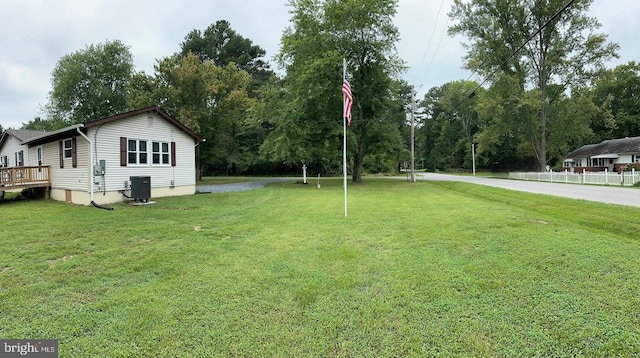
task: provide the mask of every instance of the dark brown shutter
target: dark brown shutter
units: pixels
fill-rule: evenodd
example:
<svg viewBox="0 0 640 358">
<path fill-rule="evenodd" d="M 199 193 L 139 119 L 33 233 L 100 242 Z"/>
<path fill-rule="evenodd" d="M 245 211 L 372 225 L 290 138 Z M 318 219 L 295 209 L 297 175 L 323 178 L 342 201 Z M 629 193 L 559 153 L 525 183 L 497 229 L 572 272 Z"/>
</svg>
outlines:
<svg viewBox="0 0 640 358">
<path fill-rule="evenodd" d="M 127 138 L 125 137 L 120 137 L 120 166 L 127 166 Z"/>
<path fill-rule="evenodd" d="M 60 168 L 64 168 L 64 152 L 63 141 L 59 141 L 59 155 L 60 161 L 59 166 L 60 164 Z"/>
<path fill-rule="evenodd" d="M 77 168 L 77 139 L 78 138 L 74 137 L 72 139 L 72 166 L 73 168 Z"/>
<path fill-rule="evenodd" d="M 175 142 L 171 142 L 171 166 L 176 166 L 176 144 Z"/>
</svg>

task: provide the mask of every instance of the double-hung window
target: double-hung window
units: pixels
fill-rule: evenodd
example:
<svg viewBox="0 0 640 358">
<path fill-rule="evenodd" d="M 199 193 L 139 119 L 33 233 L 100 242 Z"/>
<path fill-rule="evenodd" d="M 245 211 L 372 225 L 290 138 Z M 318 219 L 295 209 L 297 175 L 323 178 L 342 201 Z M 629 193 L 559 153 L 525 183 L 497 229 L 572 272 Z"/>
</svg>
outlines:
<svg viewBox="0 0 640 358">
<path fill-rule="evenodd" d="M 63 147 L 64 159 L 71 159 L 73 155 L 72 139 L 65 139 L 63 143 Z"/>
<path fill-rule="evenodd" d="M 128 164 L 133 164 L 144 165 L 148 164 L 148 157 L 147 142 L 143 140 L 128 139 Z"/>
<path fill-rule="evenodd" d="M 37 147 L 37 154 L 38 166 L 42 166 L 43 164 L 43 151 L 42 146 L 38 146 L 40 147 Z"/>
<path fill-rule="evenodd" d="M 21 149 L 21 151 L 16 152 L 16 166 L 24 166 L 24 153 Z"/>
<path fill-rule="evenodd" d="M 170 157 L 169 142 L 157 142 L 153 141 L 152 144 L 152 165 L 170 165 Z"/>
</svg>

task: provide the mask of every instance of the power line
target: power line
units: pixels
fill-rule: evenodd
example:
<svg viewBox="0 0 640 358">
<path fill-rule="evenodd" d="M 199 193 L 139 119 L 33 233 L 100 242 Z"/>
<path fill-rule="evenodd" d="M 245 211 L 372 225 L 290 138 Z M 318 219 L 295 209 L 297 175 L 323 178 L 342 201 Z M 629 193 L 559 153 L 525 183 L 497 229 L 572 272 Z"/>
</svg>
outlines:
<svg viewBox="0 0 640 358">
<path fill-rule="evenodd" d="M 449 19 L 447 16 L 447 21 L 446 21 L 438 43 L 431 59 L 424 76 L 422 81 L 424 81 L 429 73 L 430 70 L 432 66 L 434 60 L 437 54 L 443 39 L 446 32 L 446 30 L 448 25 Z"/>
<path fill-rule="evenodd" d="M 425 50 L 422 61 L 418 69 L 418 73 L 420 73 L 423 65 L 428 53 L 436 31 L 438 20 L 440 16 L 441 11 L 444 4 L 445 0 L 442 0 L 437 14 L 436 17 L 430 39 Z M 422 78 L 426 77 L 426 75 Z"/>
<path fill-rule="evenodd" d="M 480 88 L 490 79 L 509 61 L 518 53 L 536 36 L 541 32 L 573 4 L 577 0 L 570 0 L 566 5 L 558 11 L 537 30 L 533 34 L 529 36 L 527 40 L 522 44 L 514 51 L 493 71 L 472 91 L 462 100 L 450 111 L 447 113 L 450 114 L 453 112 L 468 99 L 472 98 L 476 95 L 476 91 Z"/>
</svg>

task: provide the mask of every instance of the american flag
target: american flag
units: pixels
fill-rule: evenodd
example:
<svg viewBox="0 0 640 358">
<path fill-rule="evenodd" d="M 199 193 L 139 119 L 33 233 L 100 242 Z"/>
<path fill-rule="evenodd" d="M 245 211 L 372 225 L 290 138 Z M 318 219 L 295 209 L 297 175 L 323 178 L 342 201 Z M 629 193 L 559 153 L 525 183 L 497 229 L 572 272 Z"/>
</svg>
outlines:
<svg viewBox="0 0 640 358">
<path fill-rule="evenodd" d="M 343 82 L 342 90 L 344 102 L 344 112 L 343 117 L 346 117 L 348 120 L 348 124 L 350 127 L 352 120 L 351 113 L 351 109 L 353 102 L 352 94 L 350 85 L 346 77 Z"/>
</svg>

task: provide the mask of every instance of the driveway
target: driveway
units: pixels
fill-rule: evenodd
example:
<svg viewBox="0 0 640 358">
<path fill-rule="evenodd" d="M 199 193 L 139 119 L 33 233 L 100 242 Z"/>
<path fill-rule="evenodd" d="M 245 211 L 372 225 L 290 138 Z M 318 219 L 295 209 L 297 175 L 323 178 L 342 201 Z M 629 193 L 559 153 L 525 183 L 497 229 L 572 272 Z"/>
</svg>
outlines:
<svg viewBox="0 0 640 358">
<path fill-rule="evenodd" d="M 195 187 L 198 193 L 216 193 L 233 192 L 251 190 L 265 187 L 269 183 L 279 182 L 292 180 L 292 178 L 255 178 L 255 180 L 244 182 L 230 183 L 226 184 L 208 185 L 203 185 Z"/>
<path fill-rule="evenodd" d="M 427 173 L 419 173 L 416 180 L 459 181 L 519 191 L 557 196 L 605 203 L 640 207 L 640 189 L 619 186 L 589 185 L 555 183 L 531 181 L 514 180 L 467 176 L 460 176 L 443 174 Z"/>
</svg>

